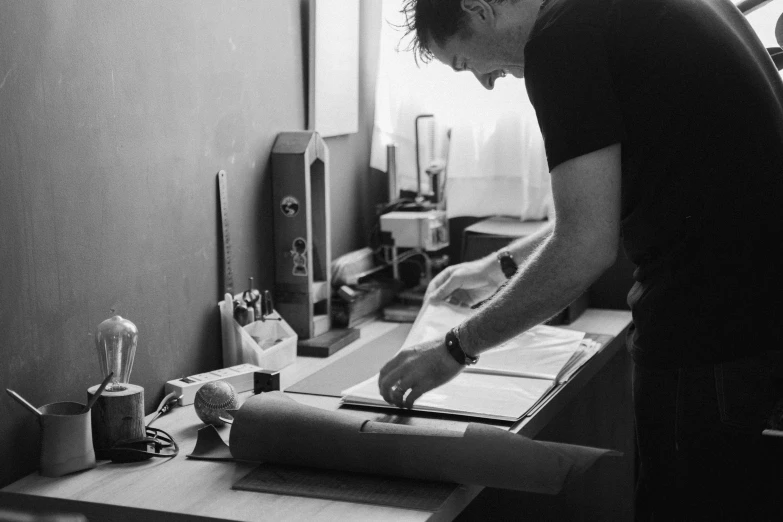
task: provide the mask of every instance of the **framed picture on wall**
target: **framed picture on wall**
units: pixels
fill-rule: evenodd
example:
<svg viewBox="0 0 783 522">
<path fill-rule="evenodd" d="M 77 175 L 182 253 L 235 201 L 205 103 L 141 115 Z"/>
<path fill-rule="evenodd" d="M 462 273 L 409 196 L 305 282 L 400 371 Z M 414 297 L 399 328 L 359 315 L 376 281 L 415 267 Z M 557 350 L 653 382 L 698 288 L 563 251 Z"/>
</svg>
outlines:
<svg viewBox="0 0 783 522">
<path fill-rule="evenodd" d="M 309 75 L 308 130 L 314 130 L 324 137 L 334 136 L 354 133 L 358 131 L 359 18 L 359 0 L 310 0 Z"/>
</svg>

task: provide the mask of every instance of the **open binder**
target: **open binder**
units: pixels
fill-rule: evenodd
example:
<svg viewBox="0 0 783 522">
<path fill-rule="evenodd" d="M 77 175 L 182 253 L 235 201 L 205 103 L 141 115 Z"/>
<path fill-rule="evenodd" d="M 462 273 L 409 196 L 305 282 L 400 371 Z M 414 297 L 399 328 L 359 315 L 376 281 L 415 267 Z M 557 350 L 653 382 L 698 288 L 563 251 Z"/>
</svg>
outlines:
<svg viewBox="0 0 783 522">
<path fill-rule="evenodd" d="M 583 332 L 543 325 L 539 325 L 495 348 L 482 354 L 478 364 L 471 366 L 451 381 L 422 395 L 413 406 L 414 410 L 466 416 L 513 422 L 535 411 L 537 406 L 558 386 L 565 382 L 600 349 L 600 345 Z M 469 317 L 475 311 L 445 303 L 426 303 L 402 346 L 408 346 L 443 337 L 447 331 Z M 384 401 L 378 391 L 378 374 L 342 392 L 341 404 L 350 405 L 396 408 Z"/>
</svg>

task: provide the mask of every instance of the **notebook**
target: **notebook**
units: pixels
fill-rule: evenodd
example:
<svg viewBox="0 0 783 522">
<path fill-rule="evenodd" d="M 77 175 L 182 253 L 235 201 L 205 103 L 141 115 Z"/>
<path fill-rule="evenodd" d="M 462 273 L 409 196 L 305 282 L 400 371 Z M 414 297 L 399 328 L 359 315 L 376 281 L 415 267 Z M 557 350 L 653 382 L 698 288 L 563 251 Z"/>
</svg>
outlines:
<svg viewBox="0 0 783 522">
<path fill-rule="evenodd" d="M 496 348 L 482 354 L 478 363 L 468 368 L 451 381 L 422 395 L 414 404 L 413 410 L 514 422 L 531 412 L 555 388 L 568 380 L 602 346 L 583 332 L 543 325 L 538 325 Z M 446 303 L 428 303 L 423 308 L 403 345 L 409 346 L 433 339 L 442 338 L 448 330 L 463 321 L 476 311 Z M 341 404 L 350 405 L 395 408 L 384 401 L 378 390 L 378 374 L 342 392 Z"/>
</svg>

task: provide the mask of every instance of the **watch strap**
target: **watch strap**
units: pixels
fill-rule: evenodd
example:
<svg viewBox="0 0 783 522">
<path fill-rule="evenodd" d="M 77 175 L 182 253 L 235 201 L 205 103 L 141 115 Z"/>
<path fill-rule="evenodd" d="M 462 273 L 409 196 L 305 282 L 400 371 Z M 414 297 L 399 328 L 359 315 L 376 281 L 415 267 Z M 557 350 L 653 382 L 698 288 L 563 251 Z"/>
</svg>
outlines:
<svg viewBox="0 0 783 522">
<path fill-rule="evenodd" d="M 479 358 L 478 356 L 470 356 L 463 350 L 455 327 L 448 331 L 445 338 L 445 346 L 450 355 L 462 366 L 474 365 L 478 362 Z"/>
</svg>

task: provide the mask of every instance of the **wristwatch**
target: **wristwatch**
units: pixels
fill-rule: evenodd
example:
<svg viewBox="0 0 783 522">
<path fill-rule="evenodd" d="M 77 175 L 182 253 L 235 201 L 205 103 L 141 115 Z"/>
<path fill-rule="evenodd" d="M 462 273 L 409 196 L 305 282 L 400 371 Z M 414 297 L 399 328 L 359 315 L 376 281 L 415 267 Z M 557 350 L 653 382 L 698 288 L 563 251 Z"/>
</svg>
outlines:
<svg viewBox="0 0 783 522">
<path fill-rule="evenodd" d="M 503 273 L 507 279 L 512 277 L 516 272 L 518 268 L 517 264 L 514 260 L 512 254 L 508 250 L 504 250 L 497 253 L 497 258 L 500 264 L 501 269 Z"/>
<path fill-rule="evenodd" d="M 478 362 L 479 358 L 478 356 L 470 356 L 463 350 L 458 336 L 456 332 L 457 328 L 455 327 L 448 331 L 445 338 L 445 345 L 449 353 L 460 365 L 465 366 L 474 365 Z"/>
</svg>

